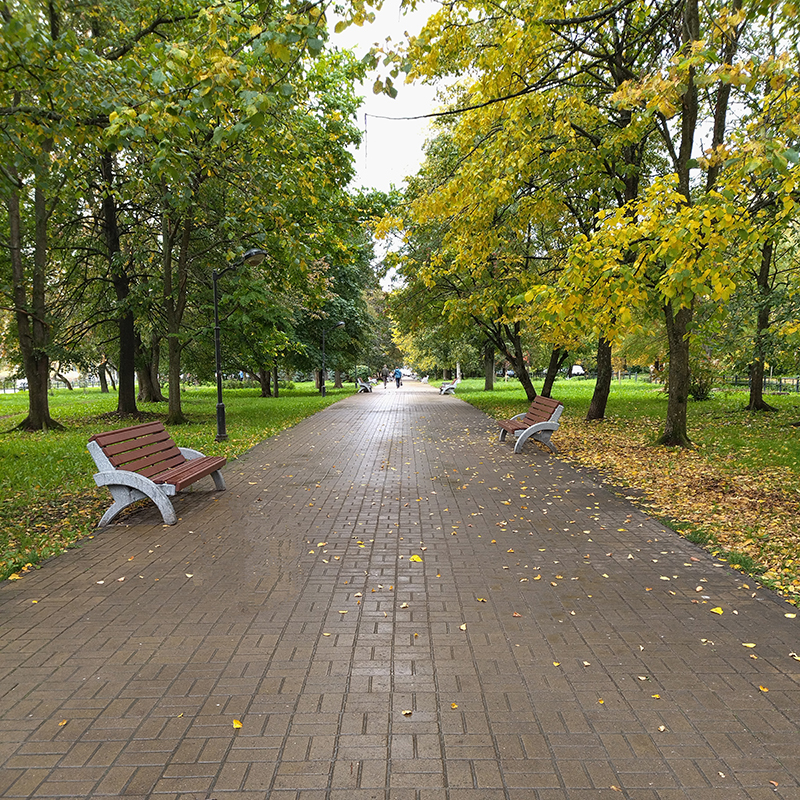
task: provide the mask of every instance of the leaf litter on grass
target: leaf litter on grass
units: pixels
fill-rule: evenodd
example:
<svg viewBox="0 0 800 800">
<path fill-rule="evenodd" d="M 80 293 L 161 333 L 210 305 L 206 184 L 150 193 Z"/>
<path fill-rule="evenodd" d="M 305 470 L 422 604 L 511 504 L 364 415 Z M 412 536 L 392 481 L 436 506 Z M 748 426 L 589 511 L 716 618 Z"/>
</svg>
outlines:
<svg viewBox="0 0 800 800">
<path fill-rule="evenodd" d="M 775 467 L 770 470 L 734 470 L 721 466 L 718 453 L 708 453 L 701 449 L 671 449 L 649 445 L 648 439 L 654 429 L 652 420 L 626 421 L 620 427 L 613 418 L 598 424 L 567 418 L 559 431 L 559 449 L 571 460 L 598 470 L 609 483 L 630 487 L 643 493 L 627 495 L 630 500 L 657 517 L 667 518 L 671 526 L 684 536 L 702 530 L 702 536 L 694 536 L 713 553 L 722 555 L 736 568 L 761 573 L 758 579 L 796 605 L 800 600 L 800 497 L 784 487 L 791 485 L 790 470 Z"/>
</svg>

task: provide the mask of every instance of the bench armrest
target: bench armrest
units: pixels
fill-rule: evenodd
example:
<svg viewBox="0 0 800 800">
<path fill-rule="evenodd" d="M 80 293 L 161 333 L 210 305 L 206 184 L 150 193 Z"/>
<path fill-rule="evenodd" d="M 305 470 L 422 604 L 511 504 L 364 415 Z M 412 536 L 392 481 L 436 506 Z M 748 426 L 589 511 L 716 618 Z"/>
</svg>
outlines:
<svg viewBox="0 0 800 800">
<path fill-rule="evenodd" d="M 522 431 L 517 432 L 517 436 L 525 432 L 528 436 L 541 431 L 549 431 L 554 432 L 558 430 L 560 426 L 560 423 L 550 420 L 532 424 L 531 426 Z"/>
<path fill-rule="evenodd" d="M 526 416 L 527 412 L 522 412 L 524 413 L 521 413 L 511 417 L 509 421 L 513 421 L 524 418 Z"/>
<path fill-rule="evenodd" d="M 180 452 L 187 460 L 191 460 L 204 457 L 204 454 L 194 449 L 190 448 L 178 447 Z"/>
<path fill-rule="evenodd" d="M 110 471 L 103 471 L 96 473 L 93 477 L 97 486 L 124 486 L 128 488 L 137 490 L 144 495 L 153 499 L 155 495 L 171 496 L 175 494 L 175 487 L 169 484 L 158 485 L 149 479 L 137 473 L 124 470 L 116 470 Z"/>
</svg>

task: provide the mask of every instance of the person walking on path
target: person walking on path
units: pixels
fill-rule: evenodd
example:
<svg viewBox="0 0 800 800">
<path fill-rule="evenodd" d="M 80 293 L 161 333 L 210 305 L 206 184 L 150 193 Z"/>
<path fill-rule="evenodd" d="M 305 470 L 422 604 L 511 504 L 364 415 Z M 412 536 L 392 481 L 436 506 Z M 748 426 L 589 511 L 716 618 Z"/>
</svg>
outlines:
<svg viewBox="0 0 800 800">
<path fill-rule="evenodd" d="M 387 387 L 388 380 L 390 373 L 388 366 L 384 363 L 381 373 L 383 380 L 384 389 Z"/>
<path fill-rule="evenodd" d="M 396 388 L 400 388 L 402 381 L 402 373 L 399 367 L 394 369 L 394 377 L 396 384 Z"/>
</svg>

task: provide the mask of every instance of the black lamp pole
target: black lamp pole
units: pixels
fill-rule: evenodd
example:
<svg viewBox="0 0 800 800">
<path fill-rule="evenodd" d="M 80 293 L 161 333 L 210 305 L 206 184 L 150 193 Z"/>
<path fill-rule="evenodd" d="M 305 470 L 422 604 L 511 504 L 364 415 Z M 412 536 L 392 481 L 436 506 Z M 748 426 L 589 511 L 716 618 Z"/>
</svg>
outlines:
<svg viewBox="0 0 800 800">
<path fill-rule="evenodd" d="M 215 440 L 219 442 L 227 440 L 225 409 L 222 397 L 221 348 L 218 303 L 218 280 L 226 273 L 246 263 L 251 266 L 257 266 L 262 262 L 267 253 L 259 249 L 249 249 L 240 258 L 221 271 L 213 270 L 212 275 L 214 314 L 214 331 L 217 396 L 216 416 L 217 422 L 217 433 Z"/>
<path fill-rule="evenodd" d="M 321 394 L 324 398 L 326 396 L 325 375 L 325 347 L 326 331 L 323 327 L 322 336 L 322 361 L 321 384 Z M 345 321 L 340 321 L 326 332 L 331 333 L 338 328 L 345 326 Z"/>
</svg>

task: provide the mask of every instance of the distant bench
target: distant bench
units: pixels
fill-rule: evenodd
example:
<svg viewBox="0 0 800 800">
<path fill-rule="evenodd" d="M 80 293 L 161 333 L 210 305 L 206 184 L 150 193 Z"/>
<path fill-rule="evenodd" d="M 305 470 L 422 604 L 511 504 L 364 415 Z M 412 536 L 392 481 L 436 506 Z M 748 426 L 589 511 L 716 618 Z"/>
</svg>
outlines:
<svg viewBox="0 0 800 800">
<path fill-rule="evenodd" d="M 226 457 L 208 457 L 193 449 L 177 447 L 161 422 L 153 422 L 97 434 L 91 437 L 87 446 L 99 471 L 94 477 L 97 486 L 108 486 L 114 502 L 101 519 L 97 527 L 105 526 L 126 507 L 139 500 L 148 498 L 156 504 L 166 525 L 176 524 L 177 518 L 170 497 L 203 477 L 211 476 L 218 491 L 226 488 L 220 469 L 226 462 Z"/>
<path fill-rule="evenodd" d="M 558 421 L 564 409 L 563 404 L 559 401 L 538 395 L 531 404 L 527 412 L 515 416 L 508 420 L 497 421 L 500 427 L 500 441 L 504 442 L 509 432 L 518 438 L 514 448 L 514 453 L 519 453 L 528 438 L 532 437 L 556 454 L 556 449 L 550 442 L 551 436 L 560 426 Z"/>
<path fill-rule="evenodd" d="M 455 393 L 455 389 L 460 382 L 460 379 L 456 379 L 455 381 L 449 382 L 445 382 L 440 386 L 439 393 L 443 395 L 445 394 L 449 394 L 453 395 Z"/>
<path fill-rule="evenodd" d="M 357 393 L 372 393 L 372 386 L 370 382 L 363 380 L 359 378 L 357 381 L 358 389 Z"/>
</svg>

